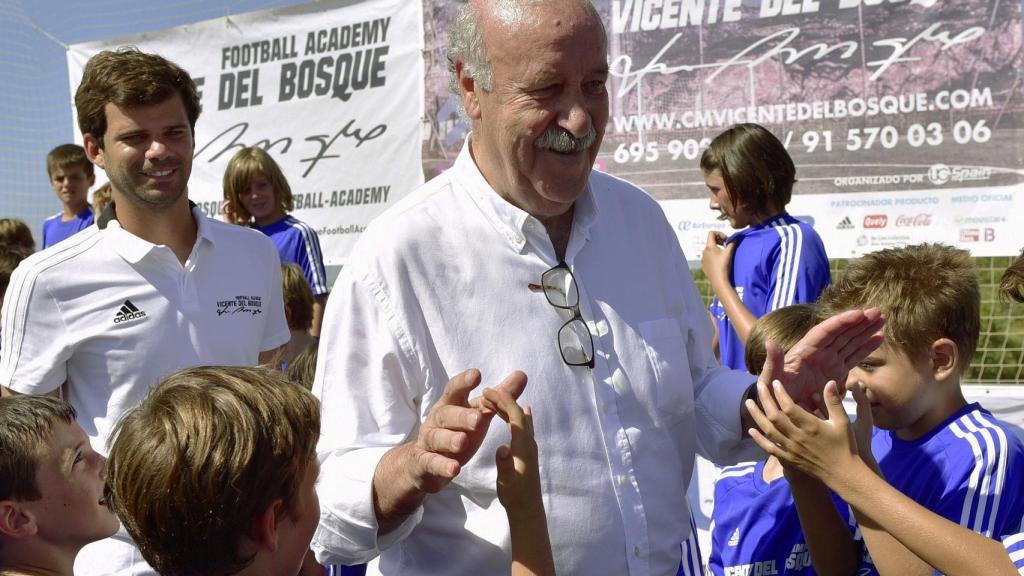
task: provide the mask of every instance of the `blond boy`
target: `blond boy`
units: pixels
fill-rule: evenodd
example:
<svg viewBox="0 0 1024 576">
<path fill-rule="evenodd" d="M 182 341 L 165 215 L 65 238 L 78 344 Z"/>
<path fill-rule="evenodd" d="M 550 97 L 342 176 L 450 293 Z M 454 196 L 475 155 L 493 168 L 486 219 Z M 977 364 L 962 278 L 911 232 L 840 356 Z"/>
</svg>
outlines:
<svg viewBox="0 0 1024 576">
<path fill-rule="evenodd" d="M 280 372 L 261 368 L 198 367 L 174 373 L 158 385 L 138 407 L 127 412 L 116 428 L 115 439 L 110 449 L 107 473 L 110 501 L 148 563 L 164 576 L 183 576 L 268 574 L 294 576 L 300 571 L 319 518 L 318 500 L 314 487 L 318 474 L 315 447 L 320 428 L 319 402 L 309 391 L 288 381 Z"/>
<path fill-rule="evenodd" d="M 886 316 L 883 344 L 849 372 L 846 384 L 858 397 L 862 422 L 875 422 L 874 435 L 860 427 L 857 442 L 861 458 L 897 489 L 922 506 L 951 521 L 996 540 L 1018 532 L 1024 509 L 1024 497 L 1019 488 L 1024 480 L 1024 446 L 1008 428 L 980 405 L 966 403 L 959 384 L 974 352 L 979 334 L 980 300 L 976 272 L 968 252 L 937 244 L 925 244 L 875 252 L 851 263 L 842 278 L 824 292 L 820 304 L 826 313 L 867 305 L 880 307 Z M 933 568 L 904 545 L 872 515 L 878 512 L 853 505 L 870 557 L 861 574 L 932 575 Z M 795 407 L 780 386 L 774 388 L 775 398 L 764 387 L 758 392 L 765 410 L 752 413 L 764 435 L 753 433 L 762 446 L 785 461 L 796 461 L 794 444 L 786 437 L 806 425 L 810 429 L 817 423 Z M 820 470 L 807 470 L 821 479 Z"/>
</svg>

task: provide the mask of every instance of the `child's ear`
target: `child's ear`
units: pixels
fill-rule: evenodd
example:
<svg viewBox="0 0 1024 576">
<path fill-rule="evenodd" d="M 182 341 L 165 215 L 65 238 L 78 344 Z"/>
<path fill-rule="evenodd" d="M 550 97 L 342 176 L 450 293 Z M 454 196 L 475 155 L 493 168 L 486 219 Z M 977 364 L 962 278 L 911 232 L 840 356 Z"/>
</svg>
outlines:
<svg viewBox="0 0 1024 576">
<path fill-rule="evenodd" d="M 278 547 L 279 533 L 278 525 L 279 519 L 284 515 L 283 504 L 283 500 L 279 498 L 271 503 L 266 509 L 253 520 L 252 532 L 251 536 L 258 548 L 265 549 L 270 552 L 276 552 Z"/>
<path fill-rule="evenodd" d="M 938 380 L 944 380 L 957 374 L 959 366 L 959 352 L 956 344 L 951 340 L 947 338 L 941 338 L 932 343 L 931 349 L 931 359 L 933 376 Z"/>
<path fill-rule="evenodd" d="M 35 535 L 38 531 L 38 526 L 33 515 L 30 511 L 23 509 L 19 502 L 7 500 L 0 502 L 0 534 L 8 538 L 15 539 L 23 539 Z"/>
</svg>

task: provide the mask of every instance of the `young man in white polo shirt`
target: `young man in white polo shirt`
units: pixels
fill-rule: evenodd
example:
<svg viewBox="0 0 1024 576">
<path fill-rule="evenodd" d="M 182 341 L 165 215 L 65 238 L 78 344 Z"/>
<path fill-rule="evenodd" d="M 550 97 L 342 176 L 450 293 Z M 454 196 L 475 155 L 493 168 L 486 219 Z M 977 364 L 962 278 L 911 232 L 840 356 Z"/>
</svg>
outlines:
<svg viewBox="0 0 1024 576">
<path fill-rule="evenodd" d="M 73 405 L 94 449 L 105 454 L 108 436 L 119 415 L 139 402 L 156 383 L 175 370 L 198 365 L 253 365 L 287 342 L 289 333 L 283 310 L 279 257 L 270 239 L 252 230 L 211 220 L 190 204 L 186 193 L 194 145 L 194 126 L 201 109 L 194 82 L 184 70 L 159 56 L 124 49 L 95 55 L 86 66 L 75 101 L 87 155 L 111 180 L 113 201 L 93 226 L 58 246 L 39 252 L 21 264 L 12 276 L 4 304 L 0 380 L 4 393 L 51 394 L 60 393 Z M 83 550 L 76 565 L 76 574 L 147 574 L 147 567 L 124 532 Z"/>
</svg>

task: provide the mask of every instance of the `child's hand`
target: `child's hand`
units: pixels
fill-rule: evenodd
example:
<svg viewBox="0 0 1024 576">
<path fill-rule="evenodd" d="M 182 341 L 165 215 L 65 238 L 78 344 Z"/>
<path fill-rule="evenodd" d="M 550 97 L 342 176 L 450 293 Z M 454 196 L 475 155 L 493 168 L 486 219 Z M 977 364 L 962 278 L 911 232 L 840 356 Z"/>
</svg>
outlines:
<svg viewBox="0 0 1024 576">
<path fill-rule="evenodd" d="M 539 476 L 537 447 L 534 437 L 531 408 L 528 406 L 521 408 L 510 394 L 504 390 L 487 388 L 483 393 L 488 405 L 494 409 L 502 419 L 508 422 L 511 434 L 511 442 L 497 447 L 496 460 L 498 474 L 497 483 L 497 490 L 499 501 L 506 509 L 511 521 L 519 517 L 544 515 Z"/>
<path fill-rule="evenodd" d="M 729 269 L 735 248 L 735 243 L 726 243 L 727 237 L 721 232 L 713 231 L 708 234 L 707 242 L 701 257 L 701 266 L 705 275 L 712 284 L 729 280 Z"/>
<path fill-rule="evenodd" d="M 856 402 L 856 420 L 852 424 L 854 436 L 856 443 L 856 449 L 861 458 L 874 470 L 878 473 L 878 467 L 871 450 L 873 431 L 873 418 L 871 413 L 870 402 L 861 386 L 856 383 L 848 387 Z"/>
<path fill-rule="evenodd" d="M 824 420 L 808 412 L 793 402 L 781 384 L 776 380 L 772 385 L 774 396 L 762 383 L 758 383 L 758 394 L 763 407 L 763 412 L 752 400 L 748 400 L 746 405 L 751 415 L 761 430 L 751 429 L 750 436 L 768 453 L 777 457 L 786 465 L 794 467 L 829 484 L 833 474 L 841 473 L 851 461 L 857 457 L 857 446 L 853 427 L 843 407 L 838 387 L 834 381 L 826 383 L 824 403 L 829 417 Z"/>
</svg>

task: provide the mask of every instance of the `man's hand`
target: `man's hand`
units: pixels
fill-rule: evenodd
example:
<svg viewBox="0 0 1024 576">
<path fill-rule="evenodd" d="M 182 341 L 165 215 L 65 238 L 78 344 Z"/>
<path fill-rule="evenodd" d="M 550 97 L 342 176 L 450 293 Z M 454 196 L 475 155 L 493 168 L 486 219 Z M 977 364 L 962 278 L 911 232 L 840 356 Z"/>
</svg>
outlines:
<svg viewBox="0 0 1024 576">
<path fill-rule="evenodd" d="M 481 383 L 480 371 L 469 369 L 455 376 L 446 384 L 442 396 L 430 409 L 415 439 L 398 446 L 387 452 L 378 464 L 373 481 L 375 510 L 379 525 L 379 533 L 384 534 L 395 528 L 419 506 L 427 494 L 442 491 L 459 473 L 462 467 L 479 449 L 494 414 L 479 398 L 470 403 L 469 393 Z M 517 399 L 526 386 L 526 374 L 517 371 L 509 375 L 498 387 Z"/>
<path fill-rule="evenodd" d="M 729 270 L 735 248 L 735 243 L 726 243 L 727 237 L 721 231 L 710 231 L 701 256 L 701 266 L 705 275 L 713 285 L 729 281 Z"/>
<path fill-rule="evenodd" d="M 879 309 L 850 310 L 828 318 L 813 328 L 783 356 L 777 345 L 772 342 L 766 342 L 766 361 L 757 383 L 770 391 L 774 380 L 781 381 L 788 395 L 800 405 L 813 410 L 815 406 L 814 397 L 821 394 L 824 384 L 829 381 L 845 383 L 849 370 L 862 360 L 882 343 L 883 337 L 880 331 L 885 322 Z"/>
</svg>

